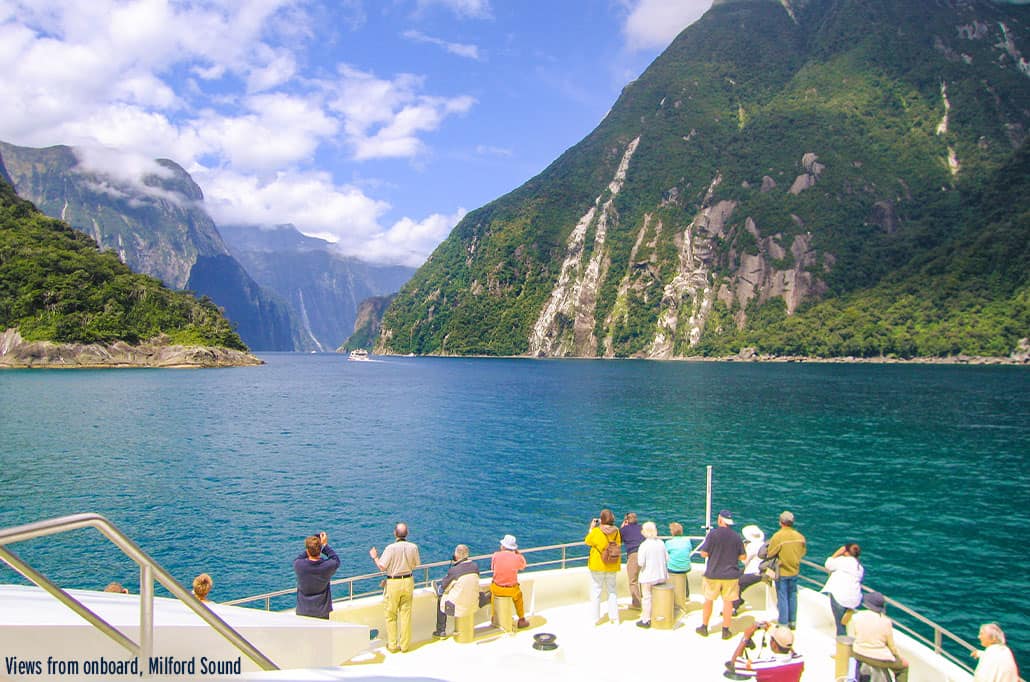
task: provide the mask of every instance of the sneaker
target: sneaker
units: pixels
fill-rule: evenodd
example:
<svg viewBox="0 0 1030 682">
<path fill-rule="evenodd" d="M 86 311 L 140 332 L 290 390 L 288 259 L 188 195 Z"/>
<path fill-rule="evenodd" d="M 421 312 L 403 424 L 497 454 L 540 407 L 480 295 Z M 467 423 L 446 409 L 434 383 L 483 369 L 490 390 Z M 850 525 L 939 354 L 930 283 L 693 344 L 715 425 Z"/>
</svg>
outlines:
<svg viewBox="0 0 1030 682">
<path fill-rule="evenodd" d="M 729 639 L 733 637 L 733 634 L 729 628 L 724 627 L 723 629 L 722 627 L 722 639 L 725 640 Z"/>
<path fill-rule="evenodd" d="M 446 632 L 442 631 L 435 631 L 432 633 L 433 637 L 440 638 L 446 638 L 447 636 Z"/>
<path fill-rule="evenodd" d="M 646 629 L 651 627 L 651 622 L 649 621 L 638 621 L 636 624 L 638 627 Z"/>
<path fill-rule="evenodd" d="M 525 618 L 520 618 L 517 622 L 517 627 L 520 629 L 528 628 L 530 625 L 530 621 Z"/>
<path fill-rule="evenodd" d="M 702 636 L 707 637 L 709 633 L 706 625 L 702 625 L 696 628 L 697 633 Z"/>
</svg>

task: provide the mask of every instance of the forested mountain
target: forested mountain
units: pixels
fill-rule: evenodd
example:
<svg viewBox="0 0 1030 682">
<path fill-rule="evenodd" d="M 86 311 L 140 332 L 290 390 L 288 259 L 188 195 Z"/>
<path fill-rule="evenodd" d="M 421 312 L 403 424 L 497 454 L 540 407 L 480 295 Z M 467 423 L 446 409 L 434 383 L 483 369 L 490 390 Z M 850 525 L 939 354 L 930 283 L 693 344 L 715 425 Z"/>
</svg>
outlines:
<svg viewBox="0 0 1030 682">
<path fill-rule="evenodd" d="M 336 350 L 343 352 L 358 349 L 368 349 L 373 347 L 379 335 L 382 318 L 394 295 L 381 297 L 374 297 L 367 299 L 360 304 L 353 331 L 344 344 Z"/>
<path fill-rule="evenodd" d="M 384 316 L 377 352 L 670 358 L 699 355 L 730 355 L 749 347 L 763 353 L 838 356 L 1007 355 L 1030 330 L 1030 219 L 1027 135 L 1030 125 L 1030 7 L 975 0 L 716 0 L 708 14 L 684 31 L 620 97 L 598 128 L 519 189 L 467 215 L 400 292 Z"/>
<path fill-rule="evenodd" d="M 215 225 L 202 206 L 203 194 L 186 171 L 168 159 L 157 160 L 154 169 L 140 178 L 117 177 L 84 164 L 72 147 L 58 146 L 41 149 L 20 147 L 0 142 L 0 160 L 19 195 L 35 204 L 43 212 L 93 237 L 102 249 L 110 249 L 134 271 L 156 277 L 174 289 L 188 288 L 220 305 L 248 345 L 257 350 L 292 350 L 298 333 L 287 306 L 257 284 L 229 253 Z"/>
<path fill-rule="evenodd" d="M 244 226 L 220 226 L 219 230 L 232 253 L 261 286 L 273 292 L 289 305 L 300 332 L 299 349 L 334 350 L 354 332 L 360 304 L 364 299 L 396 293 L 411 276 L 415 269 L 402 266 L 376 265 L 337 253 L 328 241 L 302 235 L 292 224 L 270 227 Z"/>
<path fill-rule="evenodd" d="M 0 333 L 15 328 L 24 341 L 52 341 L 62 343 L 109 343 L 122 340 L 133 345 L 165 334 L 171 344 L 194 346 L 217 346 L 244 351 L 246 347 L 216 306 L 207 299 L 198 300 L 188 293 L 170 291 L 154 278 L 134 273 L 110 251 L 101 252 L 92 238 L 40 213 L 32 204 L 17 197 L 12 187 L 0 178 Z"/>
</svg>

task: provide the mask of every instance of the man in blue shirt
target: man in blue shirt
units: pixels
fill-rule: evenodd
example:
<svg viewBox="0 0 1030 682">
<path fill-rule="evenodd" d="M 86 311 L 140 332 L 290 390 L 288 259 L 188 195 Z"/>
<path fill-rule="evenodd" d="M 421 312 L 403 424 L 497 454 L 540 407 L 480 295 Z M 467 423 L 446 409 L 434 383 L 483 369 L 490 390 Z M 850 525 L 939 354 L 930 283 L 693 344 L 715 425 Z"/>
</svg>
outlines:
<svg viewBox="0 0 1030 682">
<path fill-rule="evenodd" d="M 297 592 L 296 611 L 297 615 L 329 619 L 329 615 L 332 610 L 332 601 L 330 581 L 340 565 L 340 558 L 328 545 L 327 533 L 307 537 L 305 541 L 305 552 L 299 555 L 293 562 L 294 570 L 297 577 Z"/>
</svg>

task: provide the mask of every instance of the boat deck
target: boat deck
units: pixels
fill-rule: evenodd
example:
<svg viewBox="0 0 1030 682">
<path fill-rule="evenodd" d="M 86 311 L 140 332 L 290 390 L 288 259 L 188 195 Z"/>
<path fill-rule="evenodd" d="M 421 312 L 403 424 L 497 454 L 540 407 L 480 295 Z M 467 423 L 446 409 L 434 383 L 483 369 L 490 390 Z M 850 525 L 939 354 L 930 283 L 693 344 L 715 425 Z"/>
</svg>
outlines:
<svg viewBox="0 0 1030 682">
<path fill-rule="evenodd" d="M 640 612 L 622 606 L 620 623 L 592 625 L 587 606 L 580 604 L 552 608 L 530 616 L 531 627 L 509 635 L 492 627 L 480 626 L 474 643 L 462 644 L 451 638 L 442 641 L 424 640 L 413 645 L 408 653 L 389 654 L 383 646 L 337 669 L 328 669 L 254 674 L 254 679 L 301 680 L 362 679 L 446 680 L 453 682 L 556 680 L 624 681 L 638 679 L 720 680 L 740 636 L 722 641 L 719 630 L 705 638 L 693 631 L 700 623 L 701 603 L 695 602 L 673 630 L 645 629 L 635 626 Z M 834 680 L 833 638 L 807 632 L 799 636 L 797 650 L 805 656 L 804 680 Z M 550 652 L 533 649 L 533 635 L 543 632 L 555 634 L 558 648 Z M 741 632 L 757 618 L 767 619 L 765 611 L 743 613 L 734 620 L 734 632 Z"/>
<path fill-rule="evenodd" d="M 690 572 L 690 603 L 670 630 L 636 628 L 639 612 L 629 608 L 624 571 L 619 575 L 620 623 L 594 622 L 589 612 L 589 574 L 583 567 L 527 572 L 521 576 L 530 628 L 508 634 L 489 624 L 490 607 L 478 610 L 473 643 L 434 638 L 436 598 L 431 588 L 416 589 L 412 621 L 412 647 L 407 653 L 387 653 L 383 639 L 370 639 L 372 631 L 386 632 L 381 595 L 338 601 L 331 621 L 212 603 L 215 611 L 283 669 L 264 673 L 244 655 L 240 672 L 228 679 L 277 680 L 442 680 L 453 682 L 491 680 L 529 682 L 554 679 L 623 682 L 634 679 L 722 680 L 725 666 L 745 629 L 754 622 L 774 619 L 772 589 L 759 583 L 745 593 L 747 604 L 733 620 L 731 640 L 721 639 L 718 601 L 707 638 L 696 634 L 702 607 L 699 594 L 700 571 Z M 21 659 L 46 661 L 52 656 L 76 661 L 126 659 L 128 652 L 36 587 L 0 586 L 0 644 Z M 156 598 L 154 620 L 154 654 L 182 661 L 239 661 L 241 655 L 180 601 Z M 834 680 L 836 643 L 827 597 L 805 587 L 800 590 L 795 649 L 806 659 L 803 680 L 826 682 Z M 973 676 L 904 634 L 896 633 L 897 646 L 911 663 L 910 682 L 969 682 Z M 79 600 L 132 637 L 138 636 L 139 596 L 73 590 Z M 94 675 L 13 675 L 0 668 L 0 679 L 101 679 Z M 558 646 L 553 652 L 533 649 L 534 634 L 552 633 Z M 193 679 L 210 675 L 180 674 L 163 679 Z"/>
<path fill-rule="evenodd" d="M 555 679 L 623 682 L 636 679 L 724 680 L 725 662 L 730 658 L 744 630 L 756 621 L 776 620 L 772 589 L 759 583 L 744 594 L 748 602 L 732 623 L 733 638 L 722 640 L 718 600 L 709 626 L 713 633 L 704 638 L 694 631 L 701 621 L 702 605 L 699 593 L 699 570 L 691 573 L 691 600 L 672 630 L 638 628 L 639 611 L 630 608 L 624 572 L 620 574 L 620 623 L 611 625 L 603 615 L 600 624 L 592 622 L 587 597 L 590 579 L 585 568 L 525 573 L 522 581 L 530 627 L 508 634 L 489 624 L 489 606 L 478 611 L 475 641 L 461 644 L 452 637 L 440 640 L 431 637 L 436 597 L 429 588 L 416 589 L 412 626 L 412 648 L 406 653 L 387 653 L 384 641 L 371 641 L 369 651 L 338 667 L 248 674 L 249 679 L 290 680 L 444 680 L 451 682 L 479 682 L 485 679 L 518 682 Z M 804 587 L 799 592 L 799 615 L 795 649 L 805 657 L 803 680 L 830 682 L 835 679 L 836 640 L 827 597 Z M 899 632 L 897 643 L 912 664 L 909 682 L 968 682 L 972 675 L 941 659 Z M 382 603 L 378 596 L 338 603 L 332 619 L 363 624 L 382 630 Z M 533 649 L 534 634 L 553 633 L 558 648 L 551 652 Z M 449 632 L 454 628 L 453 619 L 448 620 Z"/>
</svg>

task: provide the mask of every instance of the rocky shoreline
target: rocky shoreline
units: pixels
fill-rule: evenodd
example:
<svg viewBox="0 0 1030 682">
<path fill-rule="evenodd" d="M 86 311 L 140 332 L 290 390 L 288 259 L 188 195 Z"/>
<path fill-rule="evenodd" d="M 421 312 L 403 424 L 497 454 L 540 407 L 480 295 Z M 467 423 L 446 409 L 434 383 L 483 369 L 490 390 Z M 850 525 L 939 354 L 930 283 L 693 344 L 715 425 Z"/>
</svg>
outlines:
<svg viewBox="0 0 1030 682">
<path fill-rule="evenodd" d="M 62 344 L 45 341 L 25 342 L 16 329 L 8 329 L 0 335 L 0 368 L 77 368 L 81 369 L 98 368 L 207 368 L 264 365 L 262 360 L 246 352 L 220 347 L 182 346 L 170 344 L 167 337 L 160 336 L 137 345 L 120 342 L 109 344 Z"/>
<path fill-rule="evenodd" d="M 843 356 L 833 357 L 781 355 L 762 354 L 751 348 L 745 348 L 735 355 L 718 357 L 706 356 L 683 356 L 667 358 L 652 358 L 642 355 L 619 359 L 642 360 L 653 360 L 663 362 L 732 362 L 783 363 L 872 364 L 920 364 L 943 365 L 989 365 L 1030 366 L 1030 339 L 1022 339 L 1015 351 L 1008 356 L 976 356 L 960 355 L 952 356 L 903 358 L 890 356 L 872 357 Z M 542 356 L 522 355 L 508 356 L 430 354 L 422 357 L 434 357 L 525 358 L 546 359 Z M 567 359 L 590 360 L 603 360 L 616 358 L 585 357 Z M 388 356 L 393 355 L 377 348 L 376 355 Z"/>
<path fill-rule="evenodd" d="M 949 365 L 1030 365 L 1030 343 L 1026 338 L 1020 341 L 1019 348 L 1008 357 L 958 355 L 954 356 L 903 358 L 887 356 L 883 357 L 858 357 L 854 356 L 832 357 L 802 356 L 783 356 L 760 354 L 750 348 L 743 349 L 736 355 L 719 358 L 693 357 L 681 358 L 685 360 L 733 362 L 790 362 L 862 364 L 924 364 Z"/>
</svg>

